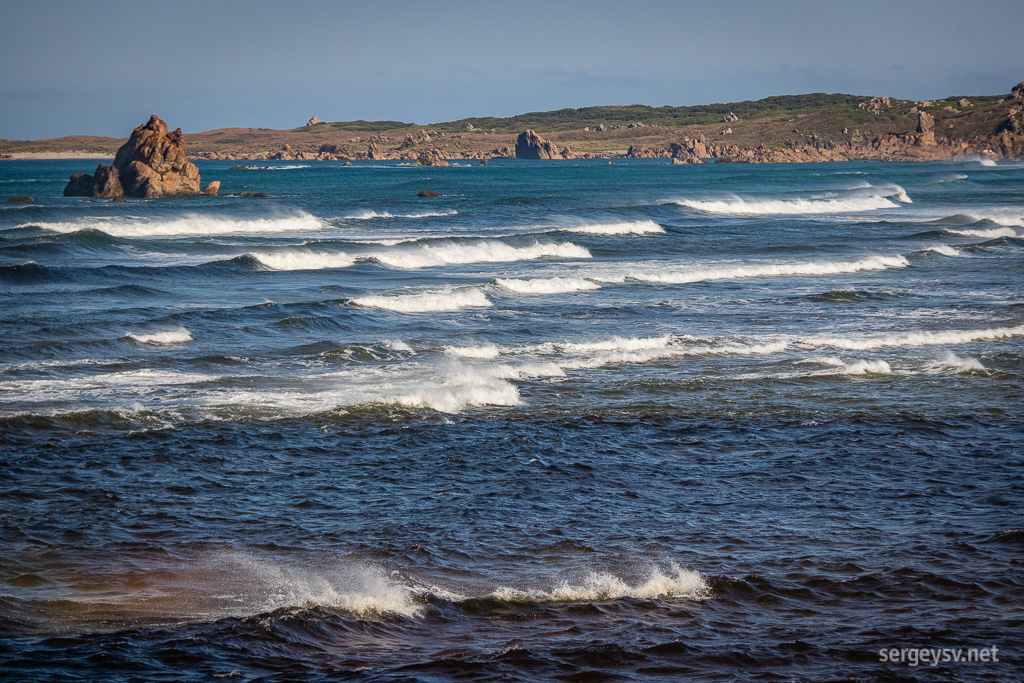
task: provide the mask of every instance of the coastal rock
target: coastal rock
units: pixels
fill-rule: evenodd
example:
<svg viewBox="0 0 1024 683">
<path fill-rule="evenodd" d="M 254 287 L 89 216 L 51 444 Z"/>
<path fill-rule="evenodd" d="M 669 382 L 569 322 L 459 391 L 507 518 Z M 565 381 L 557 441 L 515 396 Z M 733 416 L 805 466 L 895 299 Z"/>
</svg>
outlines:
<svg viewBox="0 0 1024 683">
<path fill-rule="evenodd" d="M 367 152 L 367 158 L 371 160 L 379 160 L 384 158 L 383 152 L 375 140 L 368 143 Z"/>
<path fill-rule="evenodd" d="M 664 156 L 664 154 L 648 147 L 636 146 L 631 145 L 628 149 L 626 154 L 626 158 L 659 158 Z"/>
<path fill-rule="evenodd" d="M 522 159 L 539 159 L 548 160 L 562 158 L 554 144 L 543 139 L 532 130 L 526 130 L 518 136 L 515 146 L 515 158 Z"/>
<path fill-rule="evenodd" d="M 64 196 L 118 197 L 123 196 L 150 198 L 199 195 L 200 179 L 198 169 L 187 158 L 184 151 L 184 137 L 179 128 L 168 134 L 166 123 L 153 115 L 146 124 L 136 127 L 127 142 L 118 149 L 112 166 L 99 165 L 94 176 L 83 174 L 73 174 L 64 190 Z"/>
<path fill-rule="evenodd" d="M 322 123 L 324 122 L 314 115 L 308 121 L 305 125 L 307 127 Z"/>
<path fill-rule="evenodd" d="M 442 151 L 438 149 L 424 152 L 420 154 L 416 165 L 422 166 L 445 167 L 449 166 L 449 164 L 442 156 Z"/>
<path fill-rule="evenodd" d="M 442 194 L 426 190 L 420 190 L 417 194 L 418 197 L 426 198 L 439 197 L 443 196 Z"/>
<path fill-rule="evenodd" d="M 87 197 L 92 196 L 93 178 L 91 175 L 83 173 L 71 174 L 69 181 L 63 191 L 63 196 Z"/>
<path fill-rule="evenodd" d="M 30 203 L 34 201 L 33 197 L 26 195 L 21 196 L 13 196 L 9 198 L 9 202 L 16 203 Z"/>
<path fill-rule="evenodd" d="M 220 181 L 211 181 L 202 192 L 203 195 L 212 196 L 217 196 L 221 185 Z"/>
<path fill-rule="evenodd" d="M 270 160 L 284 160 L 288 161 L 295 160 L 295 151 L 287 144 L 285 144 L 280 151 L 274 154 L 269 157 Z"/>
<path fill-rule="evenodd" d="M 100 164 L 97 168 L 93 176 L 93 181 L 92 196 L 114 198 L 123 197 L 125 193 L 119 175 L 117 167 Z"/>
<path fill-rule="evenodd" d="M 572 150 L 567 146 L 561 151 L 561 159 L 575 159 L 576 157 Z"/>
<path fill-rule="evenodd" d="M 1010 96 L 1011 98 L 1020 99 L 1024 99 L 1024 81 L 1021 81 L 1011 89 Z"/>
<path fill-rule="evenodd" d="M 722 122 L 727 123 L 736 122 L 740 120 L 738 116 L 734 112 L 729 112 L 722 120 Z"/>
</svg>

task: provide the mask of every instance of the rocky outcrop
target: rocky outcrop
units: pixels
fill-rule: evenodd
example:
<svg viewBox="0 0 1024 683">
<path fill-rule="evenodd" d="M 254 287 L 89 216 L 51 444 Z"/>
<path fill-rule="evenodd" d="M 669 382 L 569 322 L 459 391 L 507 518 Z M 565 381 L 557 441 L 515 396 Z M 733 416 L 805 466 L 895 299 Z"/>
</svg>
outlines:
<svg viewBox="0 0 1024 683">
<path fill-rule="evenodd" d="M 212 196 L 217 196 L 220 188 L 220 181 L 213 181 L 209 183 L 202 193 L 203 195 Z"/>
<path fill-rule="evenodd" d="M 367 150 L 367 158 L 371 160 L 379 160 L 384 158 L 384 155 L 379 145 L 375 141 L 371 141 L 368 145 Z"/>
<path fill-rule="evenodd" d="M 290 161 L 295 160 L 296 156 L 294 151 L 289 144 L 284 144 L 281 150 L 268 158 L 271 160 L 281 160 Z"/>
<path fill-rule="evenodd" d="M 626 158 L 661 158 L 665 156 L 664 151 L 659 151 L 649 147 L 637 146 L 631 145 L 626 152 Z"/>
<path fill-rule="evenodd" d="M 879 114 L 892 106 L 892 100 L 888 97 L 877 97 L 858 104 L 858 109 L 872 113 Z"/>
<path fill-rule="evenodd" d="M 323 123 L 324 122 L 314 115 L 308 121 L 305 125 L 307 127 Z"/>
<path fill-rule="evenodd" d="M 9 198 L 9 202 L 16 203 L 30 203 L 34 201 L 33 197 L 26 195 L 20 196 L 13 196 Z"/>
<path fill-rule="evenodd" d="M 567 146 L 561 151 L 561 158 L 568 160 L 575 159 L 576 157 L 573 151 Z"/>
<path fill-rule="evenodd" d="M 518 136 L 515 146 L 515 158 L 522 159 L 538 159 L 545 160 L 560 159 L 561 156 L 554 144 L 543 139 L 532 130 L 526 130 Z"/>
<path fill-rule="evenodd" d="M 442 151 L 438 149 L 434 149 L 420 154 L 416 165 L 422 166 L 445 167 L 449 166 L 449 164 L 442 156 Z"/>
<path fill-rule="evenodd" d="M 1021 81 L 1011 89 L 1010 96 L 1011 99 L 1024 99 L 1024 81 Z"/>
<path fill-rule="evenodd" d="M 166 123 L 153 114 L 147 123 L 135 128 L 127 142 L 118 149 L 112 166 L 99 165 L 94 175 L 73 174 L 64 190 L 64 196 L 119 197 L 123 196 L 147 198 L 191 196 L 199 195 L 200 181 L 199 171 L 187 158 L 184 151 L 184 137 L 179 128 L 168 134 Z"/>
</svg>

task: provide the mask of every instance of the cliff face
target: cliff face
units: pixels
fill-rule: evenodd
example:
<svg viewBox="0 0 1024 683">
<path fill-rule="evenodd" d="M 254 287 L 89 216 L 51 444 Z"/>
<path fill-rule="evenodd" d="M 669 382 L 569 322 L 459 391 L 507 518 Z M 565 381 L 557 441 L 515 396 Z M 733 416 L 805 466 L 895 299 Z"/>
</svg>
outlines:
<svg viewBox="0 0 1024 683">
<path fill-rule="evenodd" d="M 93 176 L 73 174 L 64 190 L 64 196 L 119 197 L 124 196 L 145 198 L 195 196 L 199 194 L 200 176 L 197 167 L 189 161 L 184 150 L 184 137 L 179 129 L 168 134 L 166 122 L 153 115 L 148 122 L 135 128 L 127 142 L 118 149 L 112 166 L 99 165 Z"/>
</svg>

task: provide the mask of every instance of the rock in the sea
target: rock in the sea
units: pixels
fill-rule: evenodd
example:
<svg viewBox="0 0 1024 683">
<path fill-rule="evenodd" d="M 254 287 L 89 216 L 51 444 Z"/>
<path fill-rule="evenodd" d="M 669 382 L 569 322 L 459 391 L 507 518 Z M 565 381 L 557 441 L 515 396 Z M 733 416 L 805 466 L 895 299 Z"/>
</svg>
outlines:
<svg viewBox="0 0 1024 683">
<path fill-rule="evenodd" d="M 307 127 L 322 123 L 324 122 L 314 115 L 308 121 L 305 125 Z"/>
<path fill-rule="evenodd" d="M 127 142 L 118 149 L 112 166 L 99 165 L 94 176 L 83 174 L 73 174 L 64 190 L 64 196 L 118 197 L 123 196 L 150 198 L 164 197 L 195 196 L 199 194 L 200 182 L 199 172 L 195 165 L 188 161 L 184 151 L 184 137 L 179 129 L 168 134 L 166 123 L 153 115 L 146 124 L 136 127 Z"/>
<path fill-rule="evenodd" d="M 123 197 L 125 193 L 120 179 L 120 175 L 117 167 L 100 164 L 97 168 L 93 176 L 93 181 L 92 196 L 115 198 Z"/>
<path fill-rule="evenodd" d="M 416 165 L 423 166 L 446 167 L 450 165 L 442 156 L 442 151 L 438 149 L 434 149 L 420 154 Z"/>
<path fill-rule="evenodd" d="M 221 185 L 220 181 L 211 181 L 202 192 L 203 195 L 212 196 L 217 196 Z"/>
<path fill-rule="evenodd" d="M 18 203 L 29 203 L 34 201 L 33 197 L 26 195 L 21 196 L 13 196 L 9 198 L 9 202 Z"/>
<path fill-rule="evenodd" d="M 418 197 L 428 198 L 435 197 L 439 197 L 443 196 L 442 194 L 426 190 L 420 190 L 417 194 Z"/>
<path fill-rule="evenodd" d="M 554 144 L 543 139 L 532 130 L 527 130 L 518 136 L 515 147 L 515 157 L 519 159 L 542 159 L 549 160 L 562 158 Z"/>
</svg>

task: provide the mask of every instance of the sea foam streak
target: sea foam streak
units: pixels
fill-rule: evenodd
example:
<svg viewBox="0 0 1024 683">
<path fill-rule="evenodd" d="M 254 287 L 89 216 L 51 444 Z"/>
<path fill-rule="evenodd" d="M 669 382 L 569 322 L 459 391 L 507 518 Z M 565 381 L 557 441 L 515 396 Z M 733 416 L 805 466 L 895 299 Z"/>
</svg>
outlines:
<svg viewBox="0 0 1024 683">
<path fill-rule="evenodd" d="M 461 243 L 452 243 L 438 246 L 430 245 L 395 249 L 391 251 L 374 253 L 364 257 L 394 268 L 413 269 L 444 265 L 451 265 L 494 262 L 503 262 L 549 258 L 591 258 L 590 252 L 585 248 L 569 242 L 547 243 L 537 242 L 530 246 L 518 247 L 494 240 L 483 240 L 467 244 Z"/>
<path fill-rule="evenodd" d="M 141 343 L 160 344 L 178 344 L 187 342 L 192 340 L 193 338 L 189 330 L 183 327 L 177 328 L 179 329 L 146 334 L 127 333 L 125 337 Z"/>
<path fill-rule="evenodd" d="M 672 284 L 681 284 L 707 281 L 761 277 L 828 275 L 883 270 L 891 268 L 903 268 L 910 264 L 901 254 L 893 257 L 873 256 L 854 261 L 828 261 L 782 264 L 763 264 L 710 268 L 679 271 L 654 272 L 631 271 L 615 279 L 607 280 L 603 277 L 593 277 L 598 280 L 619 282 L 625 279 L 632 279 L 646 282 Z"/>
<path fill-rule="evenodd" d="M 650 220 L 642 220 L 630 222 L 620 222 L 601 224 L 591 224 L 571 226 L 567 226 L 562 229 L 568 232 L 601 235 L 637 235 L 658 234 L 666 232 L 661 226 Z"/>
<path fill-rule="evenodd" d="M 756 199 L 737 197 L 726 200 L 703 200 L 681 199 L 670 202 L 683 207 L 707 213 L 727 215 L 776 215 L 827 214 L 865 211 L 898 207 L 898 202 L 905 203 L 911 202 L 901 187 L 888 197 L 877 195 L 831 199 L 804 199 L 800 198 L 780 199 Z"/>
<path fill-rule="evenodd" d="M 325 225 L 320 219 L 306 212 L 288 216 L 244 219 L 192 214 L 173 219 L 147 219 L 132 217 L 121 219 L 109 217 L 70 222 L 58 222 L 31 224 L 22 227 L 33 225 L 56 232 L 67 233 L 90 229 L 96 229 L 117 237 L 175 236 L 314 231 L 322 229 Z"/>
<path fill-rule="evenodd" d="M 601 289 L 601 285 L 586 279 L 574 278 L 551 277 L 553 278 L 521 279 L 512 279 L 498 278 L 493 281 L 495 285 L 509 292 L 524 294 L 553 294 L 596 290 Z"/>
<path fill-rule="evenodd" d="M 367 308 L 378 308 L 403 313 L 413 313 L 451 311 L 474 307 L 489 307 L 493 305 L 481 290 L 473 289 L 462 289 L 399 295 L 373 295 L 353 298 L 349 301 L 355 305 Z"/>
<path fill-rule="evenodd" d="M 458 212 L 454 210 L 438 211 L 427 211 L 404 214 L 395 214 L 386 211 L 382 212 L 378 212 L 374 210 L 364 210 L 343 216 L 343 219 L 350 220 L 368 220 L 378 218 L 416 218 L 439 217 L 458 215 Z"/>
<path fill-rule="evenodd" d="M 988 329 L 980 330 L 944 331 L 933 332 L 925 331 L 861 337 L 821 336 L 800 339 L 797 343 L 815 346 L 826 346 L 856 350 L 865 350 L 889 347 L 913 347 L 937 345 L 951 345 L 969 343 L 977 341 L 990 341 L 1007 339 L 1024 334 L 1024 324 L 1013 327 Z"/>
<path fill-rule="evenodd" d="M 355 264 L 355 258 L 342 252 L 331 253 L 296 251 L 283 251 L 279 252 L 252 252 L 248 254 L 266 266 L 273 269 L 290 271 L 297 270 L 310 270 L 344 268 Z"/>
<path fill-rule="evenodd" d="M 632 582 L 614 574 L 605 572 L 592 572 L 578 581 L 564 581 L 549 589 L 522 589 L 503 587 L 494 591 L 490 597 L 501 600 L 514 602 L 589 602 L 612 600 L 625 598 L 644 599 L 687 598 L 699 599 L 708 596 L 709 587 L 704 578 L 696 571 L 673 565 L 668 572 L 653 567 L 646 576 Z"/>
</svg>

